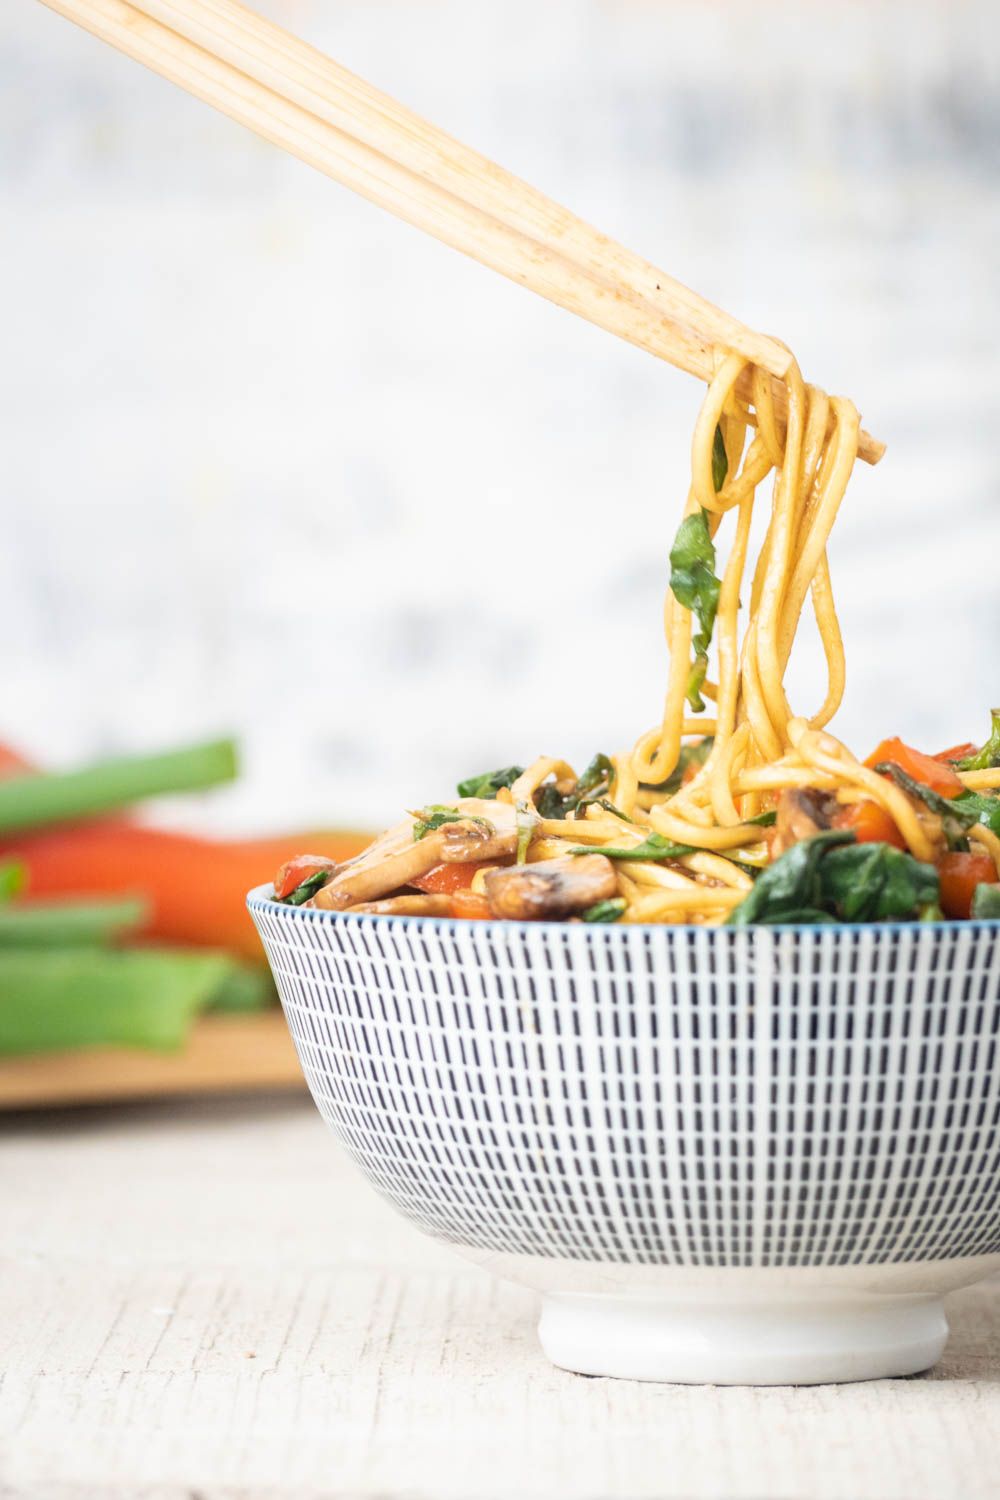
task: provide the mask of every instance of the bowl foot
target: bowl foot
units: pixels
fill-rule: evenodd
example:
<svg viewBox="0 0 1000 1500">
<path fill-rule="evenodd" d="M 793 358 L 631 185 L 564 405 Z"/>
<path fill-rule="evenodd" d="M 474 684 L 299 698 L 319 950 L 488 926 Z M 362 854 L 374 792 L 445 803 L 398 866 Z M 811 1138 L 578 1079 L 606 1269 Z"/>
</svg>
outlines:
<svg viewBox="0 0 1000 1500">
<path fill-rule="evenodd" d="M 555 1365 L 577 1373 L 661 1382 L 758 1385 L 830 1383 L 915 1374 L 931 1367 L 943 1352 L 948 1330 L 942 1302 L 938 1297 L 865 1294 L 778 1300 L 727 1300 L 706 1295 L 670 1300 L 660 1297 L 546 1295 L 538 1332 L 544 1352 Z"/>
</svg>

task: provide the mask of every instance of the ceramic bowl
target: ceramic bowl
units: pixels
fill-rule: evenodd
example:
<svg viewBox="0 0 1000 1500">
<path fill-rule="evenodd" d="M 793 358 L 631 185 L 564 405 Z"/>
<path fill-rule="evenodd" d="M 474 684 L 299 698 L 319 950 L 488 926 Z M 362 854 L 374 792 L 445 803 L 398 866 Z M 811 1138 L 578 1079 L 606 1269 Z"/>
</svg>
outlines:
<svg viewBox="0 0 1000 1500">
<path fill-rule="evenodd" d="M 576 1372 L 669 1381 L 725 1383 L 810 1383 L 909 1374 L 933 1365 L 948 1337 L 942 1295 L 1000 1269 L 1000 923 L 731 929 L 502 923 L 358 916 L 277 905 L 263 887 L 249 897 L 313 1099 L 343 1146 L 374 1185 L 409 1221 L 501 1274 L 542 1292 L 541 1343 L 554 1363 Z"/>
</svg>

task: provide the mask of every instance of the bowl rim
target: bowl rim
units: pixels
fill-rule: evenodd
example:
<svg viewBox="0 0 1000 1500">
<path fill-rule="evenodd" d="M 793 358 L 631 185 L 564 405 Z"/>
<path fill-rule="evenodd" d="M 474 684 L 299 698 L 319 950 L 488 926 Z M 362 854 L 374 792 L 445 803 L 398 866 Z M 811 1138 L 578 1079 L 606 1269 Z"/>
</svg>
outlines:
<svg viewBox="0 0 1000 1500">
<path fill-rule="evenodd" d="M 1000 932 L 1000 918 L 943 919 L 935 922 L 902 921 L 882 922 L 836 922 L 825 924 L 794 923 L 754 924 L 738 928 L 681 923 L 599 923 L 571 925 L 564 921 L 519 921 L 507 919 L 474 919 L 443 916 L 364 913 L 293 906 L 274 900 L 272 881 L 250 889 L 245 900 L 248 910 L 271 910 L 291 919 L 340 925 L 391 924 L 396 927 L 430 930 L 473 928 L 483 933 L 517 933 L 522 935 L 535 931 L 581 931 L 608 936 L 630 932 L 712 933 L 729 935 L 790 932 L 815 934 L 927 932 L 954 935 L 964 932 Z"/>
</svg>

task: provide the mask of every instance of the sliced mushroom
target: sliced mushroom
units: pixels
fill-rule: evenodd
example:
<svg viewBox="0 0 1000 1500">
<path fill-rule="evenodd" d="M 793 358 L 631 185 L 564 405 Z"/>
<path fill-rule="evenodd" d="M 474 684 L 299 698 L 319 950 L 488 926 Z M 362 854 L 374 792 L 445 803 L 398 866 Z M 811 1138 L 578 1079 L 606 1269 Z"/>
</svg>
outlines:
<svg viewBox="0 0 1000 1500">
<path fill-rule="evenodd" d="M 410 884 L 439 864 L 500 858 L 516 851 L 517 835 L 515 808 L 469 797 L 453 804 L 454 810 L 466 815 L 460 822 L 443 824 L 419 839 L 414 839 L 414 819 L 410 818 L 388 830 L 356 858 L 339 867 L 332 880 L 315 895 L 314 904 L 321 909 L 345 910 L 361 902 L 376 901 Z"/>
<path fill-rule="evenodd" d="M 825 793 L 808 788 L 787 788 L 780 793 L 777 806 L 776 835 L 771 854 L 776 857 L 797 843 L 829 828 L 837 805 L 835 799 Z"/>
<path fill-rule="evenodd" d="M 617 879 L 612 862 L 604 855 L 593 854 L 580 856 L 569 856 L 491 871 L 483 880 L 491 912 L 499 918 L 518 920 L 561 919 L 617 895 Z"/>
<path fill-rule="evenodd" d="M 463 822 L 444 824 L 440 831 L 443 835 L 442 862 L 475 862 L 499 859 L 516 852 L 518 834 L 516 810 L 512 805 L 472 798 L 459 800 L 455 805 L 455 810 L 469 815 Z"/>
<path fill-rule="evenodd" d="M 341 910 L 360 902 L 379 899 L 408 884 L 442 861 L 443 838 L 440 829 L 418 841 L 414 841 L 412 820 L 389 830 L 352 861 L 342 866 L 330 882 L 317 893 L 314 899 L 317 908 Z"/>
<path fill-rule="evenodd" d="M 451 910 L 451 902 L 449 896 L 428 894 L 402 894 L 381 900 L 357 904 L 350 908 L 352 914 L 357 913 L 417 916 L 448 916 Z"/>
</svg>

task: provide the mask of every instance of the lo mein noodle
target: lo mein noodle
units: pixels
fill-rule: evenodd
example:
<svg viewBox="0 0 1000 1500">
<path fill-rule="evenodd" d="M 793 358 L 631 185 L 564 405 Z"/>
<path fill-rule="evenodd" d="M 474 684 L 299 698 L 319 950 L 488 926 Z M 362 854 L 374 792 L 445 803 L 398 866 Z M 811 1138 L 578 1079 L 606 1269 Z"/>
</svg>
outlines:
<svg viewBox="0 0 1000 1500">
<path fill-rule="evenodd" d="M 854 404 L 805 383 L 793 360 L 785 380 L 785 413 L 776 413 L 770 375 L 733 353 L 721 353 L 694 429 L 689 493 L 673 549 L 664 618 L 670 665 L 662 718 L 625 753 L 596 757 L 582 774 L 550 757 L 463 781 L 457 799 L 416 810 L 344 866 L 308 854 L 277 872 L 276 899 L 373 914 L 672 923 L 913 919 L 1000 915 L 1000 713 L 988 743 L 929 756 L 891 739 L 864 763 L 826 729 L 844 697 L 845 657 L 826 555 L 829 539 L 857 457 L 860 425 Z M 790 705 L 784 679 L 806 603 L 814 616 L 826 659 L 823 700 L 803 712 Z M 769 475 L 774 478 L 766 529 L 755 561 L 749 556 L 755 507 Z M 721 577 L 716 576 L 716 539 L 727 534 L 730 548 Z"/>
</svg>

